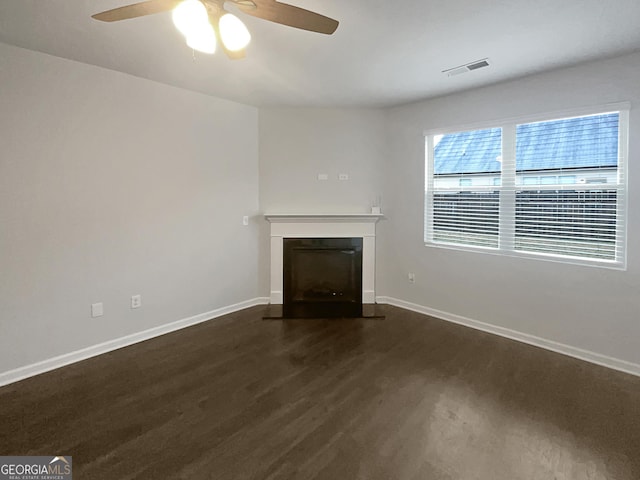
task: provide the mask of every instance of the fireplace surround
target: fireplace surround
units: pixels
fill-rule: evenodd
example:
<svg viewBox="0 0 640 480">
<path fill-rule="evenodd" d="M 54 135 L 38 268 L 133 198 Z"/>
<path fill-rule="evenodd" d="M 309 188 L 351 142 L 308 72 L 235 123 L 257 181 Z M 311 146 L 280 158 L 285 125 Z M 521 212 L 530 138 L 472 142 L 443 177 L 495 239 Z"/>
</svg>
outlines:
<svg viewBox="0 0 640 480">
<path fill-rule="evenodd" d="M 284 301 L 284 239 L 343 238 L 359 238 L 362 242 L 362 270 L 361 299 L 363 304 L 375 304 L 375 257 L 376 223 L 382 218 L 382 214 L 265 214 L 265 218 L 270 222 L 270 303 L 274 305 L 282 305 Z"/>
</svg>

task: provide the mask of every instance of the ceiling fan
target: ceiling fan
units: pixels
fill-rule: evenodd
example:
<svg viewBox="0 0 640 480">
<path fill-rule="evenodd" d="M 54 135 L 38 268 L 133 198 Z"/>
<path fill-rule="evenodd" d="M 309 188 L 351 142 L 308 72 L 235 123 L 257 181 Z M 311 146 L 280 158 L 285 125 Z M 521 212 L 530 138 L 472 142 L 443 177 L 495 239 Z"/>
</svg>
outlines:
<svg viewBox="0 0 640 480">
<path fill-rule="evenodd" d="M 245 49 L 251 38 L 248 30 L 239 18 L 223 9 L 226 2 L 233 4 L 242 12 L 265 20 L 305 30 L 330 35 L 337 29 L 339 22 L 323 15 L 302 8 L 272 0 L 149 0 L 121 7 L 95 14 L 92 18 L 106 22 L 111 22 L 140 17 L 172 10 L 174 24 L 186 37 L 188 45 L 194 49 L 206 53 L 214 53 L 218 43 L 229 58 L 236 59 L 245 57 Z"/>
</svg>

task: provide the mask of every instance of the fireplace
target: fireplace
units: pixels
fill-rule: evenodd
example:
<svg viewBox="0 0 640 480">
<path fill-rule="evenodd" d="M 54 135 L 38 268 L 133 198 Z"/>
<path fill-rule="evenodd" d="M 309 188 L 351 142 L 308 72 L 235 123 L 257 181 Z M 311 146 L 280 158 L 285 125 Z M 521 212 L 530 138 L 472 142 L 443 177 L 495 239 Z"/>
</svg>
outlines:
<svg viewBox="0 0 640 480">
<path fill-rule="evenodd" d="M 360 236 L 349 238 L 283 238 L 283 316 L 298 318 L 311 317 L 355 317 L 362 316 L 362 262 L 363 240 Z"/>
<path fill-rule="evenodd" d="M 360 271 L 360 284 L 359 297 L 355 297 L 357 301 L 348 303 L 363 305 L 368 312 L 368 305 L 375 305 L 375 277 L 376 223 L 382 218 L 382 214 L 265 214 L 265 218 L 270 224 L 270 304 L 279 308 L 285 303 L 285 270 L 284 266 L 285 246 L 285 240 L 313 240 L 317 239 L 346 240 L 350 242 L 355 239 L 361 242 L 360 247 L 356 249 L 360 258 L 361 268 L 353 267 L 353 271 Z M 309 256 L 302 252 L 302 262 L 310 262 Z M 319 268 L 307 268 L 308 271 L 319 271 Z M 344 291 L 340 298 L 345 298 Z M 355 244 L 350 243 L 348 249 Z M 339 290 L 333 289 L 337 295 Z M 343 275 L 347 274 L 342 269 Z M 322 302 L 328 304 L 332 302 Z"/>
</svg>

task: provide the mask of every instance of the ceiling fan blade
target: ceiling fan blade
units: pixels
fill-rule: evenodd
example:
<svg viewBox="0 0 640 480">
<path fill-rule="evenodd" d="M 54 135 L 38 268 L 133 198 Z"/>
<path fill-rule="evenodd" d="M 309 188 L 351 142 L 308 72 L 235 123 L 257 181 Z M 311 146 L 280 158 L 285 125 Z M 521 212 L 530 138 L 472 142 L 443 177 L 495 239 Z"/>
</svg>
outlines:
<svg viewBox="0 0 640 480">
<path fill-rule="evenodd" d="M 245 13 L 263 19 L 277 23 L 309 31 L 326 34 L 332 34 L 337 29 L 339 22 L 335 20 L 317 13 L 288 4 L 278 2 L 275 0 L 253 0 L 255 7 L 243 5 L 241 1 L 235 4 Z"/>
<path fill-rule="evenodd" d="M 94 19 L 107 22 L 111 22 L 134 18 L 163 12 L 171 10 L 180 3 L 180 0 L 150 0 L 98 13 L 92 16 Z"/>
</svg>

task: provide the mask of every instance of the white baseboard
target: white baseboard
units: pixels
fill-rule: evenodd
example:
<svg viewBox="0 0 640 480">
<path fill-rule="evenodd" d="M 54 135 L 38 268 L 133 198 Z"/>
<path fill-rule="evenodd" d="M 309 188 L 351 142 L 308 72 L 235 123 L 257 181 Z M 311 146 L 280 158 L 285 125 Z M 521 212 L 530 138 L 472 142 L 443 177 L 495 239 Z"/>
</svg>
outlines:
<svg viewBox="0 0 640 480">
<path fill-rule="evenodd" d="M 269 303 L 269 297 L 260 297 L 220 308 L 207 312 L 122 337 L 32 364 L 14 369 L 0 374 L 0 386 L 6 385 L 80 361 L 115 350 L 203 322 L 250 307 Z"/>
<path fill-rule="evenodd" d="M 269 304 L 269 297 L 260 297 L 227 306 L 119 338 L 5 372 L 0 373 L 0 387 L 80 361 L 175 331 L 253 306 Z M 447 321 L 490 333 L 573 357 L 640 377 L 640 365 L 564 344 L 453 314 L 391 297 L 379 296 L 375 298 L 378 303 L 384 303 L 431 316 Z"/>
<path fill-rule="evenodd" d="M 384 303 L 441 319 L 447 321 L 504 337 L 524 343 L 573 357 L 592 363 L 637 376 L 640 376 L 640 365 L 557 342 L 498 326 L 493 325 L 465 317 L 394 298 L 379 295 L 376 299 L 377 303 Z"/>
</svg>

